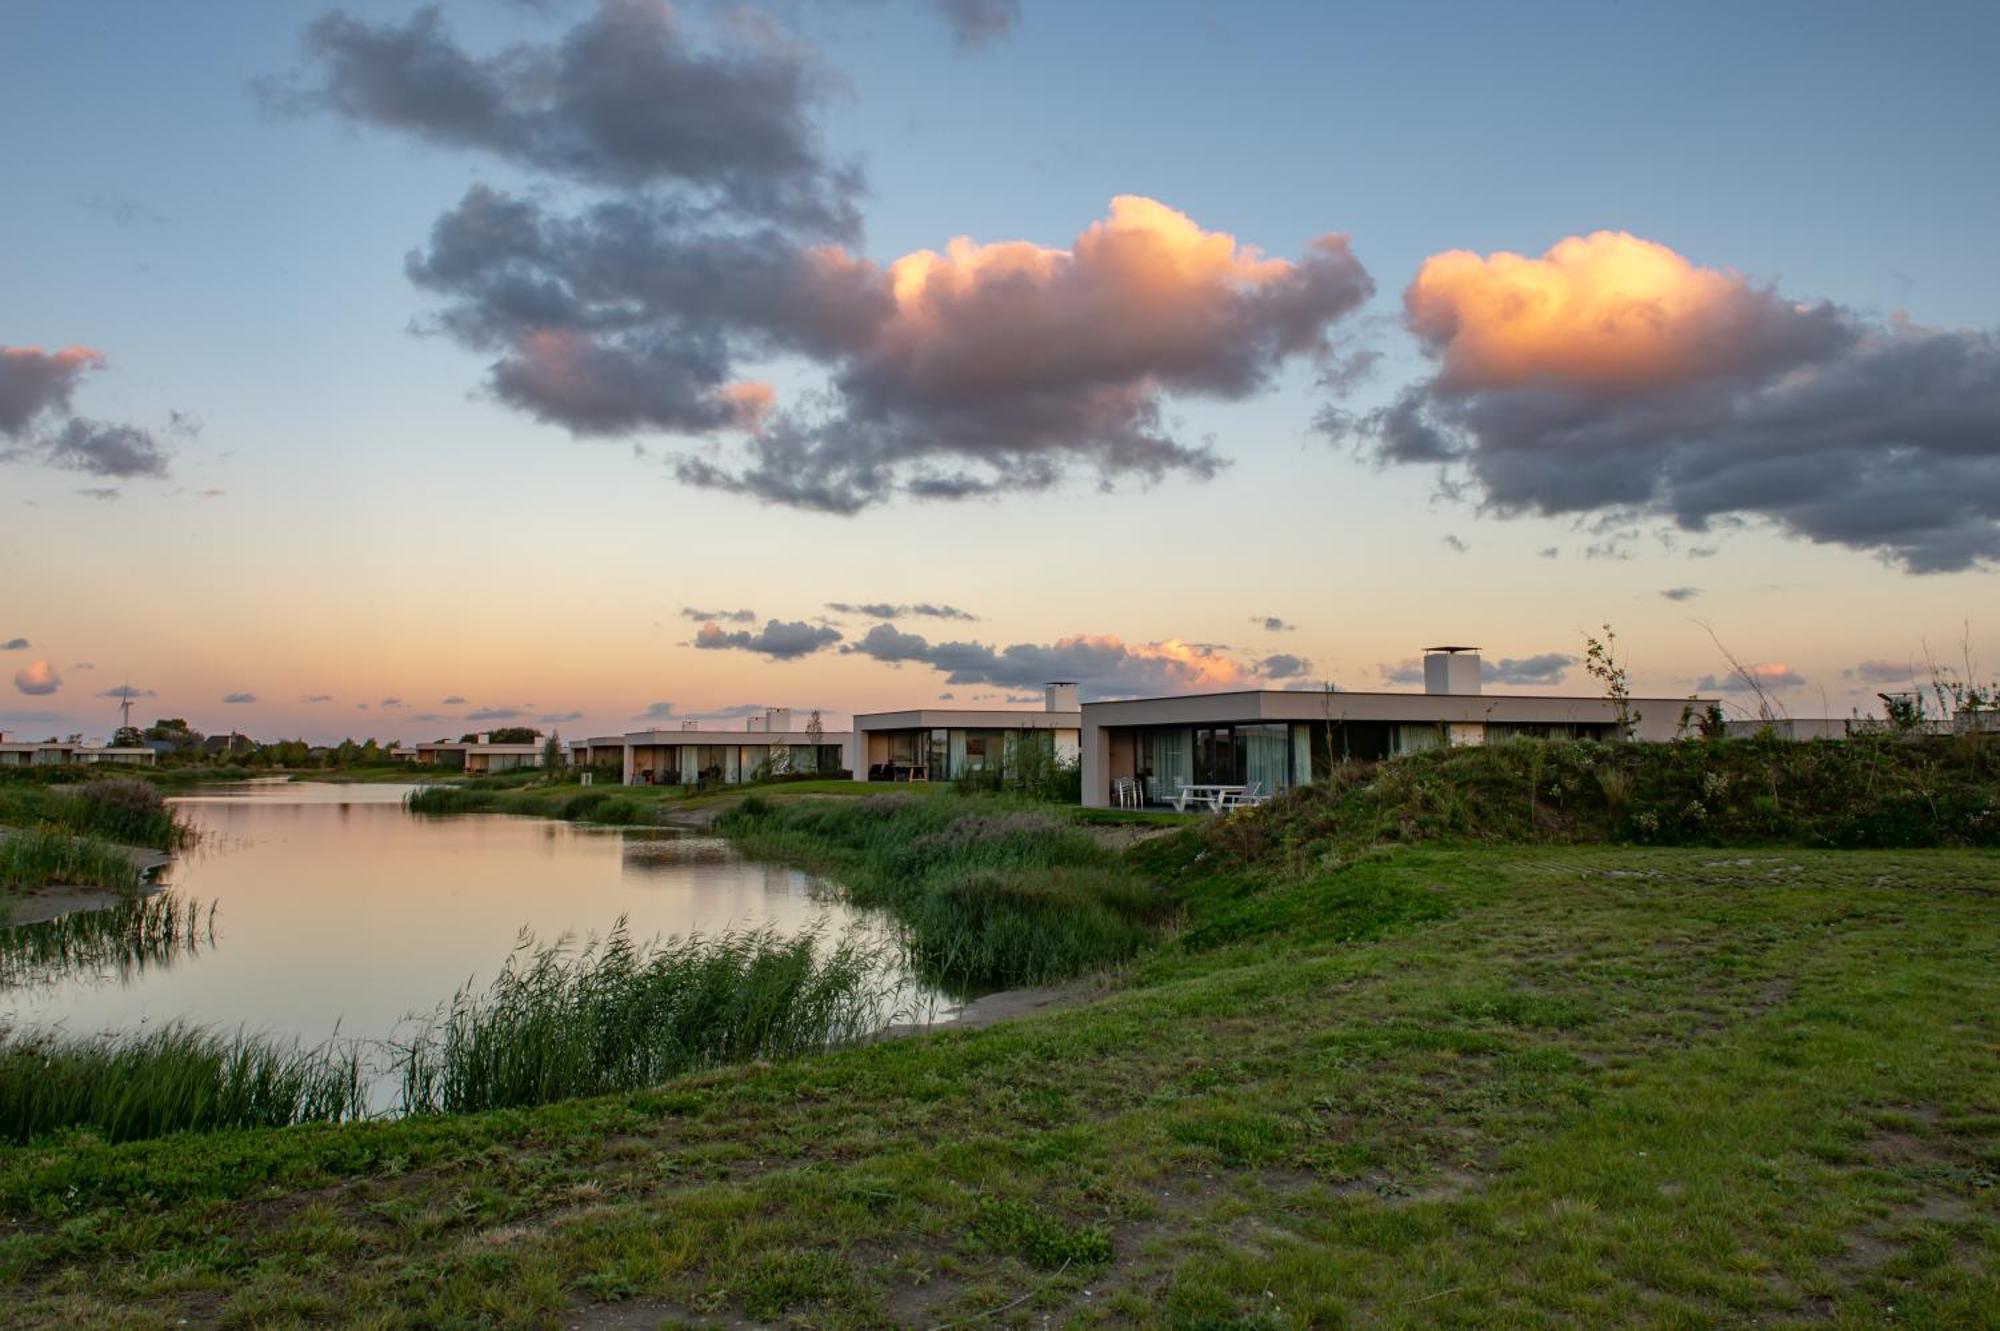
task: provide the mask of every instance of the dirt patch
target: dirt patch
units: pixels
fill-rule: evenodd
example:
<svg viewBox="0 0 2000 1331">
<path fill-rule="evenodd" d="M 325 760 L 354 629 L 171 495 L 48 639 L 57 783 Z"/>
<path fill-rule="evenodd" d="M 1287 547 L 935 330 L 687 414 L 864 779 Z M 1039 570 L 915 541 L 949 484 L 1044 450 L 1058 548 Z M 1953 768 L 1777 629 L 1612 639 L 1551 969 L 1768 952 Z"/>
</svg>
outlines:
<svg viewBox="0 0 2000 1331">
<path fill-rule="evenodd" d="M 903 1023 L 885 1028 L 876 1039 L 899 1038 L 956 1029 L 977 1029 L 1003 1022 L 1079 1006 L 1109 994 L 1112 986 L 1104 976 L 1091 976 L 1057 985 L 1023 988 L 996 992 L 971 999 L 961 1008 L 953 1021 L 938 1023 Z"/>
</svg>

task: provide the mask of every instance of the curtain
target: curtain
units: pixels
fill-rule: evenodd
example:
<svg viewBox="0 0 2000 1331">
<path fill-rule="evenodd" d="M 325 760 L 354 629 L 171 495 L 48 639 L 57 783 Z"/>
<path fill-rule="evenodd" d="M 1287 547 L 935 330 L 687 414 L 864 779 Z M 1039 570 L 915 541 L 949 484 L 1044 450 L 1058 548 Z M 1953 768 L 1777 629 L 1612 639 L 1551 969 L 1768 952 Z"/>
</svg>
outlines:
<svg viewBox="0 0 2000 1331">
<path fill-rule="evenodd" d="M 1155 800 L 1167 798 L 1176 793 L 1179 785 L 1192 782 L 1192 758 L 1191 733 L 1185 729 L 1164 729 L 1147 732 L 1145 755 L 1152 774 L 1148 791 Z"/>
<path fill-rule="evenodd" d="M 1397 725 L 1396 754 L 1408 754 L 1426 751 L 1440 747 L 1443 742 L 1439 726 L 1434 723 L 1413 723 Z"/>
<path fill-rule="evenodd" d="M 1287 726 L 1245 727 L 1242 733 L 1245 741 L 1245 784 L 1260 785 L 1262 795 L 1274 795 L 1290 788 L 1290 739 Z"/>
</svg>

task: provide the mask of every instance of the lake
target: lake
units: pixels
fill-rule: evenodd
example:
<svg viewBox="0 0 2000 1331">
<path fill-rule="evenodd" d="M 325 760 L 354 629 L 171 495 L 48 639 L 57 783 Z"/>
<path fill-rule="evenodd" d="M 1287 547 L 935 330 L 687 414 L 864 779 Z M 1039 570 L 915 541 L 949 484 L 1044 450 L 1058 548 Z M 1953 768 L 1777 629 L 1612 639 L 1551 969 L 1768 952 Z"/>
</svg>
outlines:
<svg viewBox="0 0 2000 1331">
<path fill-rule="evenodd" d="M 178 896 L 215 904 L 214 942 L 134 973 L 90 972 L 0 993 L 0 1024 L 58 1025 L 73 1034 L 134 1030 L 175 1020 L 269 1033 L 314 1044 L 333 1036 L 386 1039 L 413 1013 L 429 1013 L 470 979 L 482 985 L 497 972 L 525 927 L 543 940 L 604 934 L 623 915 L 634 939 L 768 925 L 789 934 L 819 927 L 830 937 L 852 929 L 879 940 L 892 936 L 887 918 L 847 906 L 826 882 L 794 868 L 746 860 L 719 838 L 686 833 L 599 828 L 504 815 L 416 816 L 402 807 L 409 785 L 270 782 L 215 788 L 172 801 L 199 837 L 160 877 Z M 902 1019 L 950 1021 L 952 1002 L 911 983 L 892 1005 Z"/>
</svg>

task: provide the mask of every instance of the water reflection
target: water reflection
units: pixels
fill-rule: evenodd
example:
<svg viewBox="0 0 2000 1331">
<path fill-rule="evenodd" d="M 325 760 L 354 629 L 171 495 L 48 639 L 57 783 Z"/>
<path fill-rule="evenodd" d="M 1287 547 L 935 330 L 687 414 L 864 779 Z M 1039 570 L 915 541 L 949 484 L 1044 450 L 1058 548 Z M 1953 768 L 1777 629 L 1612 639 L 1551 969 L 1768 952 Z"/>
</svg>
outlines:
<svg viewBox="0 0 2000 1331">
<path fill-rule="evenodd" d="M 498 815 L 418 818 L 402 809 L 406 786 L 259 782 L 197 793 L 174 801 L 201 836 L 162 876 L 182 896 L 214 903 L 226 925 L 226 945 L 179 958 L 179 964 L 135 970 L 116 986 L 78 975 L 24 989 L 0 990 L 0 1024 L 60 1025 L 75 1033 L 150 1028 L 175 1020 L 264 1032 L 316 1044 L 332 1036 L 389 1039 L 409 1014 L 430 1012 L 463 984 L 490 980 L 526 929 L 541 939 L 602 937 L 622 915 L 635 939 L 769 925 L 787 934 L 817 929 L 830 940 L 852 929 L 877 940 L 894 937 L 886 918 L 847 906 L 810 874 L 744 859 L 716 837 L 616 831 Z M 933 992 L 907 982 L 892 1000 L 902 1019 L 948 1019 L 953 1009 Z"/>
</svg>

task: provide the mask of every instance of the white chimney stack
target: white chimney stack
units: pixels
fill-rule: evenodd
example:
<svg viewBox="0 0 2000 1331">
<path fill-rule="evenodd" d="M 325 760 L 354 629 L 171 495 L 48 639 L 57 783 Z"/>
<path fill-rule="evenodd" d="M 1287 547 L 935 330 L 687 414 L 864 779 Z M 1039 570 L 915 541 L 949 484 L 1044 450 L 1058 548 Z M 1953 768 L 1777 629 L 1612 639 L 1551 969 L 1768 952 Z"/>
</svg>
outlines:
<svg viewBox="0 0 2000 1331">
<path fill-rule="evenodd" d="M 1425 694 L 1462 695 L 1478 695 L 1481 691 L 1481 659 L 1475 646 L 1438 646 L 1426 648 L 1423 661 Z"/>
<path fill-rule="evenodd" d="M 1052 713 L 1076 711 L 1080 708 L 1077 684 L 1072 682 L 1050 682 L 1045 685 L 1045 711 Z"/>
<path fill-rule="evenodd" d="M 791 729 L 791 708 L 767 708 L 765 712 L 765 729 L 772 733 L 789 733 Z"/>
</svg>

